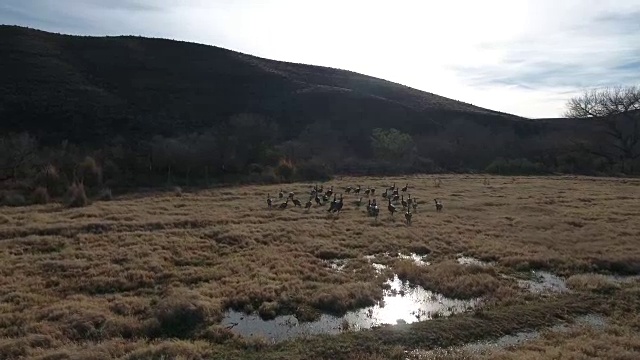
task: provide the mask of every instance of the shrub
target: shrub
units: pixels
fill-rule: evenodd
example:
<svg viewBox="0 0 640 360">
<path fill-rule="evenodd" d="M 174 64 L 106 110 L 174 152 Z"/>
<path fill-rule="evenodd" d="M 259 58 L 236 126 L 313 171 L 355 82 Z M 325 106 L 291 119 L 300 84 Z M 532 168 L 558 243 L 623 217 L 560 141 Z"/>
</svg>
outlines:
<svg viewBox="0 0 640 360">
<path fill-rule="evenodd" d="M 181 295 L 176 295 L 162 300 L 158 305 L 154 312 L 159 326 L 158 331 L 165 336 L 183 338 L 189 337 L 192 333 L 200 329 L 206 322 L 208 316 L 208 312 L 205 306 L 195 298 Z"/>
<path fill-rule="evenodd" d="M 323 164 L 313 161 L 312 162 L 308 162 L 298 167 L 296 171 L 297 179 L 303 181 L 327 181 L 331 179 L 331 172 L 329 168 Z"/>
<path fill-rule="evenodd" d="M 32 202 L 35 204 L 47 204 L 50 200 L 49 194 L 46 187 L 37 187 L 33 192 L 31 198 L 32 196 Z"/>
<path fill-rule="evenodd" d="M 58 170 L 54 165 L 48 164 L 38 173 L 35 180 L 35 184 L 40 187 L 44 187 L 50 195 L 55 197 L 63 195 L 67 187 L 67 182 L 65 178 Z"/>
<path fill-rule="evenodd" d="M 88 155 L 78 166 L 78 175 L 82 183 L 86 185 L 89 189 L 98 188 L 102 183 L 102 171 L 93 158 Z"/>
<path fill-rule="evenodd" d="M 74 183 L 69 187 L 66 198 L 66 203 L 68 207 L 83 207 L 88 205 L 89 203 L 85 190 L 83 183 L 77 184 Z"/>
<path fill-rule="evenodd" d="M 264 167 L 260 164 L 254 163 L 250 164 L 249 164 L 247 168 L 247 171 L 252 174 L 259 174 L 263 172 L 264 171 Z"/>
<path fill-rule="evenodd" d="M 288 182 L 292 180 L 295 174 L 295 166 L 291 160 L 285 159 L 281 159 L 278 165 L 275 170 L 276 175 L 284 181 Z"/>
<path fill-rule="evenodd" d="M 2 202 L 4 205 L 13 207 L 26 206 L 27 202 L 25 198 L 22 194 L 14 193 L 8 193 L 10 194 L 6 194 L 2 200 Z"/>
<path fill-rule="evenodd" d="M 98 196 L 98 200 L 103 201 L 109 201 L 113 200 L 113 197 L 112 192 L 110 188 L 105 188 L 101 190 Z"/>
<path fill-rule="evenodd" d="M 546 172 L 543 167 L 537 163 L 533 163 L 527 159 L 510 159 L 498 158 L 486 167 L 485 171 L 492 174 L 511 175 L 527 175 L 542 174 Z"/>
</svg>

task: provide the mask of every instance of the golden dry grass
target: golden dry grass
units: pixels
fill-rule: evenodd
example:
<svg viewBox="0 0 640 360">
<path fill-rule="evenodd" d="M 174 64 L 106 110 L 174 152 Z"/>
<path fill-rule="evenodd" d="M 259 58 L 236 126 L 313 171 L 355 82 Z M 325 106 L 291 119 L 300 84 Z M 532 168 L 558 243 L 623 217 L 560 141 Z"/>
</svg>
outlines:
<svg viewBox="0 0 640 360">
<path fill-rule="evenodd" d="M 375 186 L 378 202 L 385 186 L 409 184 L 409 193 L 420 202 L 410 227 L 405 224 L 402 213 L 390 216 L 383 201 L 378 222 L 366 216 L 364 207 L 355 208 L 356 195 L 345 195 L 344 213 L 337 216 L 315 206 L 308 212 L 289 203 L 287 210 L 267 209 L 266 194 L 276 197 L 280 188 L 297 193 L 304 206 L 311 184 L 233 187 L 195 192 L 161 193 L 121 197 L 109 202 L 95 202 L 86 208 L 66 208 L 58 203 L 0 210 L 0 358 L 38 357 L 63 358 L 150 358 L 252 357 L 260 356 L 303 358 L 310 349 L 317 349 L 316 357 L 367 356 L 395 357 L 401 349 L 416 345 L 443 346 L 499 334 L 526 326 L 553 322 L 553 316 L 539 316 L 533 311 L 514 326 L 512 315 L 530 309 L 554 309 L 556 318 L 587 310 L 580 302 L 597 305 L 621 290 L 585 273 L 640 274 L 640 206 L 640 181 L 629 179 L 602 179 L 563 177 L 492 178 L 488 186 L 482 176 L 440 176 L 442 183 L 436 188 L 432 176 L 401 178 L 342 178 L 326 183 L 339 193 L 348 185 Z M 384 277 L 392 272 L 442 294 L 462 298 L 486 296 L 491 317 L 482 311 L 453 319 L 433 320 L 430 327 L 444 330 L 428 340 L 414 336 L 378 338 L 385 329 L 270 345 L 258 339 L 241 339 L 217 325 L 227 308 L 260 312 L 265 318 L 288 312 L 312 320 L 320 311 L 338 313 L 375 303 L 382 295 Z M 579 292 L 553 304 L 547 299 L 524 294 L 512 278 L 500 277 L 499 272 L 514 273 L 540 268 L 570 277 L 569 286 Z M 377 260 L 390 266 L 389 272 L 377 275 L 363 255 L 390 253 L 391 257 Z M 461 253 L 496 263 L 490 268 L 457 264 L 454 259 Z M 426 254 L 432 265 L 423 267 L 393 256 L 399 252 Z M 335 272 L 325 260 L 347 258 L 346 271 Z M 491 330 L 468 329 L 479 316 Z M 445 210 L 436 214 L 433 198 L 442 200 Z M 378 350 L 360 347 L 375 341 Z M 427 332 L 418 324 L 410 328 Z"/>
</svg>

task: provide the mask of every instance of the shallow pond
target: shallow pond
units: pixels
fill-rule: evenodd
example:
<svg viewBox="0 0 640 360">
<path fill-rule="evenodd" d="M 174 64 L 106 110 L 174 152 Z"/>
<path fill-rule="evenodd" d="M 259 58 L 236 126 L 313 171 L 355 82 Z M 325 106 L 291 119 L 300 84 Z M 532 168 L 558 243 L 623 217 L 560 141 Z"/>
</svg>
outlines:
<svg viewBox="0 0 640 360">
<path fill-rule="evenodd" d="M 387 324 L 410 323 L 430 319 L 435 316 L 444 316 L 469 310 L 478 305 L 479 299 L 470 301 L 450 299 L 419 287 L 415 287 L 403 282 L 395 276 L 392 280 L 386 281 L 390 288 L 384 291 L 384 298 L 379 304 L 369 307 L 350 312 L 340 317 L 326 314 L 322 314 L 318 320 L 311 322 L 299 322 L 295 316 L 291 315 L 279 316 L 272 320 L 263 320 L 256 314 L 248 315 L 241 312 L 230 311 L 226 315 L 221 325 L 229 328 L 236 333 L 246 337 L 253 336 L 261 336 L 275 342 L 306 335 L 327 334 L 334 334 L 347 330 L 359 330 Z"/>
</svg>

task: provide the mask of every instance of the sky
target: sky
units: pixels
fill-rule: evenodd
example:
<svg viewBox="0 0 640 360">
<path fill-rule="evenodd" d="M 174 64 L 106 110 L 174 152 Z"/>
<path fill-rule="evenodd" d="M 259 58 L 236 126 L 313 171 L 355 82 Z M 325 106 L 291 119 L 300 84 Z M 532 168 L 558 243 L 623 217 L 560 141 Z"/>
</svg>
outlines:
<svg viewBox="0 0 640 360">
<path fill-rule="evenodd" d="M 0 24 L 19 25 L 59 33 L 83 35 L 136 35 L 174 39 L 209 44 L 266 58 L 345 69 L 377 77 L 479 106 L 531 118 L 561 117 L 567 100 L 588 88 L 640 84 L 640 0 L 404 0 L 392 1 L 328 0 L 320 1 L 278 0 L 0 0 Z"/>
</svg>

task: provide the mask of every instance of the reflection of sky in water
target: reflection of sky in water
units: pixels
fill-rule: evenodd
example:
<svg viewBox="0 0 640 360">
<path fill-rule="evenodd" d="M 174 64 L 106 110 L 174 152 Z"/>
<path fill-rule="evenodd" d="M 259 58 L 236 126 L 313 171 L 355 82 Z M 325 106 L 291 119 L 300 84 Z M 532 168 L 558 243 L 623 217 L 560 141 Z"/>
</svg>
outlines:
<svg viewBox="0 0 640 360">
<path fill-rule="evenodd" d="M 411 323 L 432 318 L 434 313 L 445 315 L 464 311 L 476 305 L 478 300 L 473 301 L 453 300 L 418 287 L 410 287 L 400 281 L 396 276 L 393 280 L 389 280 L 390 289 L 385 290 L 383 300 L 380 304 L 348 313 L 342 317 L 323 314 L 317 321 L 300 323 L 293 315 L 280 316 L 273 320 L 264 321 L 257 315 L 248 315 L 238 312 L 230 311 L 222 322 L 221 326 L 230 326 L 234 332 L 244 336 L 262 336 L 277 342 L 298 336 L 320 334 L 335 334 L 341 332 L 346 320 L 350 330 L 368 329 L 376 326 L 401 322 Z"/>
<path fill-rule="evenodd" d="M 518 284 L 522 287 L 527 289 L 532 292 L 536 293 L 547 292 L 565 292 L 570 290 L 567 287 L 564 279 L 557 276 L 548 272 L 542 271 L 532 271 L 532 274 L 535 280 L 518 280 Z"/>
</svg>

